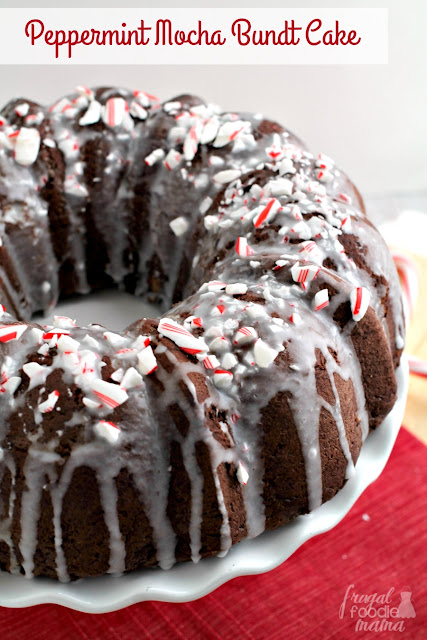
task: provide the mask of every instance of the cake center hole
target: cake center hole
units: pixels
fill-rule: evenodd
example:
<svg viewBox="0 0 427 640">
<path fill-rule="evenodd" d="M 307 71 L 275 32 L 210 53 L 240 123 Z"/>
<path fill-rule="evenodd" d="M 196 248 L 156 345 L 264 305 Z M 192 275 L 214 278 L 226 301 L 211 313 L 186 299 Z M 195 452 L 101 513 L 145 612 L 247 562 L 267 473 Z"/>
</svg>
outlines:
<svg viewBox="0 0 427 640">
<path fill-rule="evenodd" d="M 89 295 L 72 298 L 60 301 L 49 315 L 35 314 L 34 321 L 42 325 L 47 324 L 52 324 L 54 315 L 68 316 L 76 321 L 78 326 L 87 326 L 91 324 L 100 324 L 113 331 L 122 331 L 130 324 L 143 317 L 157 317 L 159 313 L 158 307 L 145 301 L 131 294 L 111 289 L 104 291 L 93 292 Z"/>
</svg>

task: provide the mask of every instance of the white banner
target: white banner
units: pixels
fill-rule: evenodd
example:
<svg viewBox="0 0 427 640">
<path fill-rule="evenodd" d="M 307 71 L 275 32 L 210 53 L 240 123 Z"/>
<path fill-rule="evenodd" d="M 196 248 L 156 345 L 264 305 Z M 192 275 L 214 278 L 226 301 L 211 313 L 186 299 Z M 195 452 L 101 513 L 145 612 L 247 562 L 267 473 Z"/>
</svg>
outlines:
<svg viewBox="0 0 427 640">
<path fill-rule="evenodd" d="M 388 56 L 388 9 L 322 9 L 304 8 L 286 9 L 162 8 L 86 9 L 10 8 L 0 10 L 0 59 L 3 64 L 207 64 L 281 65 L 332 64 L 386 64 Z"/>
</svg>

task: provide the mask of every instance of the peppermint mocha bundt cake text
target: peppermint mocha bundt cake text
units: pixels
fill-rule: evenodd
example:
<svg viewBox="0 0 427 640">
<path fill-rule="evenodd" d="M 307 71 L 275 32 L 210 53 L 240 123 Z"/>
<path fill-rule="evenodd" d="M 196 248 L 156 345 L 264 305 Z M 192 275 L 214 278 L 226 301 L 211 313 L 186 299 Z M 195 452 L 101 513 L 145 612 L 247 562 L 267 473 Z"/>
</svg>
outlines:
<svg viewBox="0 0 427 640">
<path fill-rule="evenodd" d="M 25 98 L 9 102 L 0 115 L 0 392 L 0 567 L 9 572 L 67 580 L 156 566 L 168 569 L 175 563 L 225 552 L 236 542 L 280 526 L 332 498 L 351 475 L 369 429 L 377 427 L 392 408 L 396 397 L 395 371 L 405 342 L 398 280 L 391 257 L 380 235 L 366 217 L 362 200 L 355 187 L 327 156 L 313 156 L 291 132 L 258 114 L 225 112 L 191 95 L 182 95 L 162 105 L 150 94 L 111 88 L 79 88 L 47 109 Z M 49 312 L 59 298 L 115 286 L 159 304 L 161 319 L 139 319 L 120 334 L 95 324 L 81 329 L 69 318 L 56 316 L 53 327 L 30 322 L 34 312 Z"/>
</svg>

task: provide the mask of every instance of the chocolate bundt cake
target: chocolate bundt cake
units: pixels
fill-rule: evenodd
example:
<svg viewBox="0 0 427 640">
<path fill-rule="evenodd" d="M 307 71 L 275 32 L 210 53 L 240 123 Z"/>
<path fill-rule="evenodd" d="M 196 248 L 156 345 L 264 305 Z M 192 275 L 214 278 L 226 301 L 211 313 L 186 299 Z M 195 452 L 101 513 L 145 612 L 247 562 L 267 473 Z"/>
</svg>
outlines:
<svg viewBox="0 0 427 640">
<path fill-rule="evenodd" d="M 395 372 L 405 340 L 398 280 L 390 254 L 378 232 L 367 218 L 357 189 L 328 156 L 310 154 L 300 140 L 277 123 L 249 113 L 228 113 L 191 95 L 181 95 L 161 105 L 152 95 L 112 88 L 80 88 L 47 109 L 25 98 L 10 102 L 0 113 L 0 504 L 0 569 L 28 576 L 50 576 L 62 581 L 157 566 L 166 569 L 180 562 L 226 552 L 234 544 L 306 514 L 334 496 L 351 475 L 369 429 L 377 427 L 392 408 L 396 397 Z M 56 316 L 52 327 L 30 321 L 34 313 L 51 311 L 58 298 L 114 286 L 159 304 L 161 319 L 140 319 L 119 334 L 99 325 L 78 328 L 70 318 Z"/>
</svg>

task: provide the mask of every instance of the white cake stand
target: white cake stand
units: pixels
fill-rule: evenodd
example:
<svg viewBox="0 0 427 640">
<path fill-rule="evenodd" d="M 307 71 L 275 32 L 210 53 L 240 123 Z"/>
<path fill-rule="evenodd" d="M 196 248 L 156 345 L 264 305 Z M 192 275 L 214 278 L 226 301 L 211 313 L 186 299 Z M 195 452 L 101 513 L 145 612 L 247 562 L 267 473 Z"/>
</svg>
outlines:
<svg viewBox="0 0 427 640">
<path fill-rule="evenodd" d="M 186 563 L 174 567 L 168 571 L 158 569 L 135 572 L 115 578 L 110 576 L 80 580 L 73 583 L 62 584 L 50 579 L 39 578 L 32 580 L 0 572 L 0 607 L 24 607 L 48 603 L 55 603 L 77 610 L 92 613 L 102 613 L 117 610 L 142 601 L 187 602 L 201 597 L 211 592 L 224 583 L 236 577 L 267 572 L 275 568 L 286 560 L 307 540 L 331 529 L 343 519 L 366 488 L 378 478 L 385 466 L 392 450 L 402 422 L 406 401 L 409 377 L 407 360 L 404 356 L 397 372 L 398 388 L 398 399 L 394 408 L 378 429 L 370 434 L 362 448 L 354 475 L 334 498 L 310 514 L 303 516 L 275 531 L 265 533 L 255 539 L 242 542 L 234 548 L 223 558 L 218 557 L 201 560 L 198 564 Z M 102 317 L 109 316 L 108 327 L 115 329 L 126 326 L 125 322 L 114 327 L 111 318 L 111 299 L 102 296 L 99 300 L 99 316 L 95 320 L 102 323 Z M 146 314 L 147 308 L 129 297 L 130 321 Z M 77 317 L 80 324 L 85 324 L 84 314 L 67 304 L 62 304 L 58 312 L 62 314 Z M 95 318 L 93 303 L 90 317 Z M 123 307 L 119 318 L 123 319 Z"/>
</svg>

